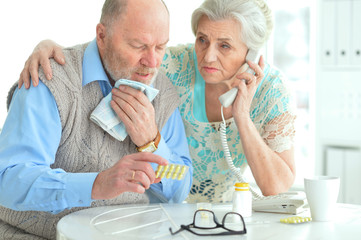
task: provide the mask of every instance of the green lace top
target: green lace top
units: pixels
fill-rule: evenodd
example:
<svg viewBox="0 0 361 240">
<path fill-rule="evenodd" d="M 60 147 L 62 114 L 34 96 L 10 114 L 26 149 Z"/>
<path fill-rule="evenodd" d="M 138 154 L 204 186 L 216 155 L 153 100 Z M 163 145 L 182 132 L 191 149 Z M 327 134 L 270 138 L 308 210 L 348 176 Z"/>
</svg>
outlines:
<svg viewBox="0 0 361 240">
<path fill-rule="evenodd" d="M 231 201 L 234 189 L 233 185 L 237 180 L 230 170 L 225 160 L 219 133 L 221 122 L 210 122 L 203 120 L 200 121 L 200 117 L 195 117 L 194 112 L 198 111 L 205 112 L 205 109 L 198 109 L 206 105 L 198 102 L 194 105 L 195 93 L 195 88 L 199 91 L 204 91 L 204 86 L 199 79 L 199 74 L 196 66 L 197 62 L 193 44 L 188 44 L 168 48 L 163 60 L 162 69 L 171 80 L 176 88 L 181 100 L 179 108 L 185 127 L 190 152 L 193 162 L 194 171 L 193 176 L 193 186 L 186 202 L 227 202 Z M 273 150 L 278 152 L 282 152 L 291 148 L 293 144 L 295 115 L 291 102 L 290 93 L 286 87 L 283 77 L 277 69 L 267 66 L 265 70 L 265 77 L 261 82 L 256 92 L 252 102 L 250 115 L 253 122 L 267 145 Z M 240 168 L 243 173 L 248 167 L 236 125 L 233 118 L 226 120 L 227 126 L 227 135 L 228 143 L 235 166 Z M 197 101 L 202 101 L 198 96 Z M 198 112 L 196 116 L 200 116 Z"/>
</svg>

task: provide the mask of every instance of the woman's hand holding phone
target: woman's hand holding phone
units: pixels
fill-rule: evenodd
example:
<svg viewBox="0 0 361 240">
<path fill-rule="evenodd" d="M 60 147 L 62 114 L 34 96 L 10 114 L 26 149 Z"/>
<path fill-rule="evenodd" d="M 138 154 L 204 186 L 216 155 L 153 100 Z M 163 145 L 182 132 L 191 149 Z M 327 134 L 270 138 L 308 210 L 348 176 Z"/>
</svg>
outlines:
<svg viewBox="0 0 361 240">
<path fill-rule="evenodd" d="M 235 80 L 233 86 L 233 87 L 238 89 L 237 95 L 233 104 L 232 113 L 235 120 L 245 117 L 249 117 L 250 109 L 253 98 L 259 84 L 264 76 L 263 70 L 265 65 L 263 57 L 262 55 L 259 59 L 258 65 L 249 59 L 247 62 L 248 66 L 245 72 L 243 65 L 240 69 L 234 76 Z M 254 74 L 247 70 L 249 69 L 253 70 Z"/>
</svg>

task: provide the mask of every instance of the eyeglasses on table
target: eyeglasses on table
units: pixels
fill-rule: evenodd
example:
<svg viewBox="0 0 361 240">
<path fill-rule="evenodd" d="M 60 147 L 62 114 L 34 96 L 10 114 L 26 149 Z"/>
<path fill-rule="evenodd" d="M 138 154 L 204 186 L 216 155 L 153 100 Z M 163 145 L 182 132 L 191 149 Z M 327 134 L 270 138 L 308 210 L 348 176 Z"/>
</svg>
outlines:
<svg viewBox="0 0 361 240">
<path fill-rule="evenodd" d="M 219 223 L 213 211 L 202 209 L 203 210 L 198 210 L 194 213 L 193 222 L 187 225 L 181 225 L 179 230 L 173 232 L 171 228 L 169 228 L 172 235 L 174 235 L 184 230 L 188 231 L 196 235 L 201 236 L 212 236 L 229 235 L 246 234 L 247 232 L 244 220 L 242 216 L 238 213 L 234 212 L 229 212 L 225 214 L 222 220 L 222 223 Z M 206 230 L 219 229 L 217 228 L 221 228 L 227 231 L 213 233 L 215 232 L 206 232 Z"/>
</svg>

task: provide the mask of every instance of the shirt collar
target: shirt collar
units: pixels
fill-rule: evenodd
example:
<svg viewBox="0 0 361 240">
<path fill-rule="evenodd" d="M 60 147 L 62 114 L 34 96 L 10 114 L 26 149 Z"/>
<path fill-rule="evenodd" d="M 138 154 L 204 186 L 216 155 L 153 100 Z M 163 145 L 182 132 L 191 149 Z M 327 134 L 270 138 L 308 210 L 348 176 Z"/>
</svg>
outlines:
<svg viewBox="0 0 361 240">
<path fill-rule="evenodd" d="M 103 66 L 99 53 L 96 41 L 96 39 L 94 39 L 94 40 L 90 42 L 85 51 L 84 54 L 82 66 L 83 72 L 82 86 L 84 86 L 89 83 L 95 81 L 105 81 L 109 83 L 109 80 Z"/>
</svg>

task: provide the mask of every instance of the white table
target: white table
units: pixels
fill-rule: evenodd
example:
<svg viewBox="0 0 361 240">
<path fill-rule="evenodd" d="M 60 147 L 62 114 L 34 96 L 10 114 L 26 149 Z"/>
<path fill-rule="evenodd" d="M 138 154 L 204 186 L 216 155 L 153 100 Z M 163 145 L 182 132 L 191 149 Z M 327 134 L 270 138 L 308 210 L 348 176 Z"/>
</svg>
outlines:
<svg viewBox="0 0 361 240">
<path fill-rule="evenodd" d="M 76 240 L 80 239 L 93 240 L 128 239 L 228 239 L 265 239 L 270 240 L 275 239 L 279 240 L 302 239 L 348 239 L 361 239 L 361 206 L 357 205 L 338 204 L 335 213 L 333 222 L 308 222 L 297 224 L 287 224 L 279 222 L 281 218 L 291 217 L 294 215 L 253 212 L 253 216 L 245 219 L 247 230 L 247 234 L 243 235 L 223 236 L 217 237 L 198 237 L 186 231 L 173 236 L 169 233 L 169 226 L 176 232 L 181 224 L 188 225 L 193 221 L 193 215 L 197 207 L 195 204 L 153 204 L 149 205 L 124 205 L 94 208 L 79 211 L 66 216 L 60 220 L 57 226 L 57 240 Z M 225 213 L 231 211 L 231 205 L 227 204 L 213 204 L 212 209 L 215 213 L 219 221 L 221 221 Z M 297 216 L 310 216 L 309 211 L 305 211 Z"/>
</svg>

